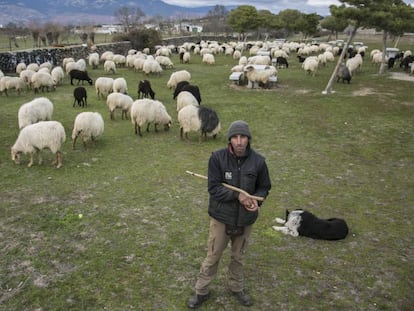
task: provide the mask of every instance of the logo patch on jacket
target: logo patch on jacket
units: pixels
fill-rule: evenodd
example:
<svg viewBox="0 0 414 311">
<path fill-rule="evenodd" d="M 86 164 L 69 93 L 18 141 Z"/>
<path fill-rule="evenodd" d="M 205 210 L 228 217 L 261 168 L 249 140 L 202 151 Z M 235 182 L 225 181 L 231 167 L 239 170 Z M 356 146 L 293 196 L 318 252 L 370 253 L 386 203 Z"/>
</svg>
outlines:
<svg viewBox="0 0 414 311">
<path fill-rule="evenodd" d="M 225 179 L 228 180 L 232 180 L 232 172 L 225 172 Z"/>
</svg>

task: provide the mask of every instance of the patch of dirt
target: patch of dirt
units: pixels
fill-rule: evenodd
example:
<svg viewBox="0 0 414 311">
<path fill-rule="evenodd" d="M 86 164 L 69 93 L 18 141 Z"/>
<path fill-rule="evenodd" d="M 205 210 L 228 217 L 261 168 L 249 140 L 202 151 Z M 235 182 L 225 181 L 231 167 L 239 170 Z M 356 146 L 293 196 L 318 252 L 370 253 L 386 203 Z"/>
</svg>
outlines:
<svg viewBox="0 0 414 311">
<path fill-rule="evenodd" d="M 354 96 L 366 96 L 371 95 L 376 93 L 374 89 L 370 88 L 362 88 L 362 89 L 354 91 L 352 94 Z"/>
<path fill-rule="evenodd" d="M 397 72 L 394 72 L 390 73 L 390 78 L 393 79 L 401 80 L 406 81 L 410 81 L 414 82 L 414 76 L 410 75 L 406 73 Z"/>
</svg>

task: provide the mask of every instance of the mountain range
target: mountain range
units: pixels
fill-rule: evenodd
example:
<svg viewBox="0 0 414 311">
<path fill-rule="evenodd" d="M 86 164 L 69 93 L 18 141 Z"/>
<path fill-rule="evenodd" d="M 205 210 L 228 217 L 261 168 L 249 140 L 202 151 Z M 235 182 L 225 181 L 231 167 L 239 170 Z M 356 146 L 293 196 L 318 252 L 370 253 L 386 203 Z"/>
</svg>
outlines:
<svg viewBox="0 0 414 311">
<path fill-rule="evenodd" d="M 72 24 L 77 25 L 107 23 L 116 23 L 117 21 L 114 15 L 115 11 L 124 6 L 140 8 L 146 17 L 160 16 L 164 18 L 187 18 L 205 16 L 215 6 L 206 6 L 194 8 L 188 8 L 168 4 L 160 0 L 136 0 L 132 2 L 131 0 L 16 0 L 8 1 L 0 0 L 0 25 L 4 26 L 11 22 L 17 24 L 34 20 L 40 22 L 52 21 L 62 24 Z"/>
</svg>

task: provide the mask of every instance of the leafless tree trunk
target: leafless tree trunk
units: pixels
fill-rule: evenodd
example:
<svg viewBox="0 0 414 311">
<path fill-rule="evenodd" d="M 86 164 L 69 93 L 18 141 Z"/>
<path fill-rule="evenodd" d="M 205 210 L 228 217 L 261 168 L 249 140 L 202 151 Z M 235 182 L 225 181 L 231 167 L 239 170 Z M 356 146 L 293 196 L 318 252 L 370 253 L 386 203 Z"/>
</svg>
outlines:
<svg viewBox="0 0 414 311">
<path fill-rule="evenodd" d="M 380 75 L 384 74 L 386 62 L 386 47 L 387 35 L 387 31 L 384 30 L 383 32 L 383 36 L 382 41 L 383 47 L 382 51 L 383 50 L 381 62 L 379 72 L 378 74 Z"/>
<path fill-rule="evenodd" d="M 339 68 L 343 60 L 349 46 L 357 31 L 358 27 L 358 25 L 356 25 L 349 36 L 347 41 L 338 60 L 334 70 L 331 76 L 325 89 L 322 93 L 323 94 L 328 94 L 332 93 L 332 89 L 333 83 L 335 79 Z"/>
</svg>

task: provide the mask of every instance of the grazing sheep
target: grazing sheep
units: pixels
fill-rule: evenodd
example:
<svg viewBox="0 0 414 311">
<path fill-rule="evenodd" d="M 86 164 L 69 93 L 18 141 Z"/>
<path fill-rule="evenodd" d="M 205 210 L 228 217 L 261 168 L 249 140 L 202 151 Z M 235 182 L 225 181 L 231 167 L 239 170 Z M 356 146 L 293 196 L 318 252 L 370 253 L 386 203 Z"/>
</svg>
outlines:
<svg viewBox="0 0 414 311">
<path fill-rule="evenodd" d="M 126 57 L 124 55 L 118 54 L 114 54 L 112 60 L 115 64 L 116 67 L 124 67 L 126 63 Z"/>
<path fill-rule="evenodd" d="M 356 54 L 354 57 L 350 58 L 346 61 L 346 66 L 349 70 L 350 74 L 353 76 L 356 72 L 362 65 L 363 61 L 362 57 L 360 54 Z"/>
<path fill-rule="evenodd" d="M 16 74 L 19 75 L 20 75 L 21 71 L 26 70 L 27 68 L 26 64 L 23 62 L 19 62 L 21 63 L 17 64 L 16 69 Z"/>
<path fill-rule="evenodd" d="M 147 75 L 151 74 L 155 74 L 159 76 L 162 72 L 163 70 L 161 66 L 156 60 L 149 58 L 147 58 L 144 62 L 142 68 L 143 72 Z"/>
<path fill-rule="evenodd" d="M 82 138 L 83 144 L 84 149 L 86 149 L 88 141 L 95 143 L 96 139 L 102 135 L 104 131 L 104 121 L 100 113 L 96 112 L 81 112 L 76 116 L 72 133 L 72 138 L 73 142 L 72 145 L 72 149 L 76 149 L 75 148 L 76 141 L 79 136 Z"/>
<path fill-rule="evenodd" d="M 36 72 L 39 70 L 39 65 L 36 63 L 31 63 L 27 65 L 26 69 L 32 70 Z"/>
<path fill-rule="evenodd" d="M 86 71 L 76 70 L 78 69 L 74 69 L 70 71 L 69 74 L 71 85 L 73 85 L 73 79 L 78 80 L 78 86 L 81 80 L 82 82 L 82 86 L 85 80 L 86 81 L 91 85 L 93 84 L 93 80 L 91 79 Z"/>
<path fill-rule="evenodd" d="M 213 54 L 209 53 L 206 53 L 203 55 L 202 62 L 203 63 L 210 65 L 214 65 L 215 63 L 215 58 Z"/>
<path fill-rule="evenodd" d="M 170 89 L 175 89 L 179 81 L 190 81 L 191 77 L 191 74 L 186 70 L 181 70 L 179 71 L 173 72 L 170 76 L 170 77 L 167 83 L 167 87 Z"/>
<path fill-rule="evenodd" d="M 106 60 L 104 64 L 104 71 L 108 73 L 113 72 L 111 73 L 116 74 L 116 66 L 114 61 L 110 60 Z"/>
<path fill-rule="evenodd" d="M 177 99 L 177 112 L 181 110 L 184 107 L 188 105 L 200 106 L 198 101 L 193 94 L 187 91 L 182 91 L 178 94 Z"/>
<path fill-rule="evenodd" d="M 180 81 L 182 82 L 178 83 L 173 95 L 173 99 L 176 99 L 178 95 L 181 91 L 186 91 L 191 93 L 197 100 L 200 105 L 201 103 L 201 96 L 199 88 L 197 85 L 192 85 L 187 81 Z"/>
<path fill-rule="evenodd" d="M 254 55 L 256 56 L 249 57 L 248 60 L 248 64 L 263 65 L 270 65 L 271 63 L 271 59 L 269 56 L 263 55 Z"/>
<path fill-rule="evenodd" d="M 84 71 L 79 63 L 75 62 L 70 62 L 66 64 L 65 71 L 68 76 L 69 76 L 70 71 L 77 69 L 76 70 Z"/>
<path fill-rule="evenodd" d="M 156 56 L 155 60 L 161 65 L 161 67 L 166 69 L 170 69 L 174 68 L 174 65 L 169 57 L 159 55 L 161 56 Z"/>
<path fill-rule="evenodd" d="M 41 121 L 47 121 L 52 119 L 53 109 L 53 104 L 48 98 L 44 97 L 38 97 L 29 102 L 25 103 L 26 104 L 21 105 L 18 111 L 18 120 L 19 130 L 31 124 Z"/>
<path fill-rule="evenodd" d="M 155 97 L 155 92 L 152 90 L 150 81 L 148 80 L 141 80 L 138 85 L 138 99 L 144 98 L 148 98 L 149 95 L 153 100 Z"/>
<path fill-rule="evenodd" d="M 348 68 L 345 64 L 342 63 L 339 68 L 337 74 L 337 81 L 338 83 L 341 79 L 343 83 L 346 81 L 347 81 L 349 85 L 352 78 L 352 76 Z"/>
<path fill-rule="evenodd" d="M 101 54 L 100 59 L 101 62 L 105 62 L 107 60 L 112 60 L 114 55 L 115 54 L 111 51 L 106 51 Z"/>
<path fill-rule="evenodd" d="M 74 99 L 73 107 L 75 107 L 75 103 L 77 102 L 79 106 L 83 107 L 87 106 L 87 92 L 85 88 L 81 86 L 77 87 L 73 90 Z"/>
<path fill-rule="evenodd" d="M 260 83 L 267 87 L 269 86 L 269 82 L 271 77 L 276 75 L 277 71 L 275 67 L 271 66 L 265 66 L 262 70 L 256 69 L 257 68 L 253 65 L 246 65 L 244 69 L 245 74 L 247 78 L 251 83 L 253 88 L 255 82 Z"/>
<path fill-rule="evenodd" d="M 157 125 L 161 123 L 164 127 L 164 130 L 169 130 L 172 123 L 172 119 L 168 113 L 165 107 L 161 102 L 157 100 L 145 99 L 140 99 L 133 102 L 131 109 L 131 120 L 134 125 L 135 133 L 142 137 L 141 128 L 144 124 L 148 124 L 147 125 L 146 131 L 149 132 L 149 127 L 151 123 L 154 123 L 154 128 L 157 133 Z"/>
<path fill-rule="evenodd" d="M 22 90 L 26 89 L 26 84 L 24 79 L 20 77 L 10 77 L 10 79 L 7 79 L 5 82 L 5 88 L 4 93 L 5 91 L 6 96 L 8 96 L 8 91 L 11 90 L 16 90 L 19 96 Z"/>
<path fill-rule="evenodd" d="M 113 86 L 113 92 L 124 93 L 122 94 L 127 94 L 128 92 L 127 82 L 126 82 L 125 78 L 121 77 L 114 79 Z"/>
<path fill-rule="evenodd" d="M 317 57 L 315 56 L 310 56 L 306 58 L 302 64 L 302 68 L 306 71 L 305 72 L 313 76 L 314 77 L 318 68 L 319 63 Z"/>
<path fill-rule="evenodd" d="M 61 145 L 65 142 L 66 138 L 64 127 L 60 122 L 54 121 L 43 121 L 26 126 L 21 130 L 15 143 L 11 148 L 11 155 L 12 159 L 16 164 L 20 164 L 20 157 L 22 153 L 26 154 L 30 154 L 30 160 L 27 167 L 33 166 L 33 158 L 35 153 L 38 153 L 38 161 L 39 165 L 42 164 L 41 150 L 45 149 L 49 149 L 52 153 L 56 155 L 56 159 L 53 164 L 59 169 L 62 165 L 62 158 Z"/>
<path fill-rule="evenodd" d="M 51 75 L 56 85 L 60 84 L 63 81 L 64 77 L 64 72 L 62 67 L 61 66 L 57 66 L 53 68 L 51 72 Z"/>
<path fill-rule="evenodd" d="M 50 89 L 55 90 L 56 88 L 56 84 L 52 77 L 49 73 L 41 72 L 36 72 L 32 75 L 31 79 L 31 83 L 32 87 L 33 88 L 35 93 L 38 93 L 41 89 L 43 92 L 45 88 L 48 92 Z"/>
<path fill-rule="evenodd" d="M 3 76 L 1 77 L 0 78 L 0 94 L 5 93 L 6 91 L 6 82 L 12 78 L 13 77 L 7 76 Z"/>
<path fill-rule="evenodd" d="M 182 56 L 182 63 L 190 63 L 191 56 L 189 52 L 184 52 Z M 180 55 L 180 61 L 181 59 L 181 53 Z"/>
<path fill-rule="evenodd" d="M 93 69 L 97 69 L 99 65 L 99 54 L 95 52 L 90 54 L 89 54 L 88 58 L 89 66 L 93 67 L 91 68 Z"/>
<path fill-rule="evenodd" d="M 128 112 L 130 111 L 133 101 L 132 97 L 128 95 L 121 93 L 116 93 L 116 92 L 108 95 L 107 100 L 107 105 L 109 109 L 110 113 L 110 119 L 113 120 L 115 119 L 114 112 L 116 108 L 118 108 L 122 110 L 121 114 L 121 118 L 124 119 L 124 115 L 125 115 L 125 119 L 128 119 Z"/>
<path fill-rule="evenodd" d="M 27 87 L 27 89 L 31 88 L 31 79 L 35 71 L 28 69 L 26 69 L 20 72 L 20 77 L 24 80 Z"/>
<path fill-rule="evenodd" d="M 276 64 L 277 68 L 288 68 L 289 65 L 287 59 L 285 57 L 279 56 L 276 59 Z"/>
<path fill-rule="evenodd" d="M 113 85 L 114 79 L 109 77 L 100 77 L 96 79 L 95 85 L 96 93 L 99 99 L 101 97 L 103 98 L 109 94 L 113 92 Z"/>
<path fill-rule="evenodd" d="M 215 138 L 221 129 L 221 125 L 218 117 L 216 112 L 209 108 L 202 106 L 198 106 L 190 105 L 181 109 L 178 113 L 178 121 L 180 125 L 180 137 L 182 141 L 184 138 L 189 141 L 188 133 L 191 131 L 201 131 L 200 141 L 203 137 L 205 140 L 207 136 L 211 136 Z"/>
</svg>

